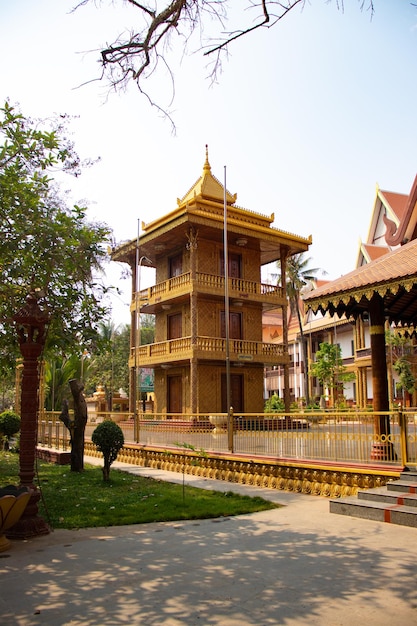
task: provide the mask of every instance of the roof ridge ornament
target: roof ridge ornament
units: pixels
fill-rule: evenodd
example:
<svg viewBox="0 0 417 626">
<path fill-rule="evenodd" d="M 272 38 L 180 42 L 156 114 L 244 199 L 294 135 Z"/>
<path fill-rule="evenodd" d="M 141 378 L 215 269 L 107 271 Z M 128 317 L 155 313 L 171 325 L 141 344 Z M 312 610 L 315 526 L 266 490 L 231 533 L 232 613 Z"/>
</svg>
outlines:
<svg viewBox="0 0 417 626">
<path fill-rule="evenodd" d="M 208 144 L 206 144 L 205 147 L 205 162 L 203 168 L 203 176 L 205 171 L 211 172 L 211 167 L 209 162 L 208 153 Z"/>
</svg>

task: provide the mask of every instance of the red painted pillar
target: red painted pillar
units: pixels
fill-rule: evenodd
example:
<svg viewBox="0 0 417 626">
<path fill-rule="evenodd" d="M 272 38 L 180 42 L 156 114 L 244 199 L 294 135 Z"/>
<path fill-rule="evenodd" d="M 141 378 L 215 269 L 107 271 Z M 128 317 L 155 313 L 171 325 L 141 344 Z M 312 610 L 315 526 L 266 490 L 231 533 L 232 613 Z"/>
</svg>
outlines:
<svg viewBox="0 0 417 626">
<path fill-rule="evenodd" d="M 369 308 L 370 322 L 370 340 L 372 359 L 373 406 L 374 412 L 385 412 L 389 411 L 389 395 L 386 354 L 384 305 L 382 297 L 375 293 L 371 299 Z M 375 441 L 372 447 L 371 455 L 371 459 L 376 460 L 393 460 L 393 446 L 388 440 L 390 432 L 390 424 L 388 415 L 376 415 L 374 424 L 375 432 Z"/>
<path fill-rule="evenodd" d="M 48 534 L 50 529 L 46 522 L 38 514 L 38 504 L 40 497 L 39 491 L 34 483 L 37 440 L 37 423 L 39 379 L 39 357 L 42 353 L 45 341 L 45 332 L 48 316 L 41 310 L 35 297 L 30 294 L 25 305 L 14 318 L 19 338 L 20 349 L 23 359 L 23 372 L 21 388 L 21 406 L 20 410 L 21 420 L 20 443 L 20 485 L 28 487 L 31 491 L 31 498 L 20 520 L 7 533 L 8 537 L 22 539 L 43 534 Z"/>
</svg>

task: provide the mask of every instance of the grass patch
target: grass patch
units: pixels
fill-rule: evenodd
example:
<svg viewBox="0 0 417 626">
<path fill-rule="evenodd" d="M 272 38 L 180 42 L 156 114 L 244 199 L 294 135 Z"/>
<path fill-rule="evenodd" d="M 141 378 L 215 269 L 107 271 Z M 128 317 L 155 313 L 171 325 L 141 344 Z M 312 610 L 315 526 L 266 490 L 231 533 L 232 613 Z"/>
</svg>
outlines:
<svg viewBox="0 0 417 626">
<path fill-rule="evenodd" d="M 111 470 L 109 483 L 103 481 L 101 467 L 86 465 L 83 473 L 71 472 L 69 466 L 60 466 L 38 461 L 38 475 L 42 496 L 39 506 L 40 515 L 54 528 L 79 528 L 113 526 L 154 522 L 212 518 L 233 516 L 277 508 L 279 506 L 260 497 L 243 496 L 230 492 L 223 493 L 195 488 L 187 485 L 184 491 L 182 485 L 141 477 L 114 469 Z M 0 452 L 0 487 L 9 484 L 18 484 L 19 458 L 17 454 Z"/>
</svg>

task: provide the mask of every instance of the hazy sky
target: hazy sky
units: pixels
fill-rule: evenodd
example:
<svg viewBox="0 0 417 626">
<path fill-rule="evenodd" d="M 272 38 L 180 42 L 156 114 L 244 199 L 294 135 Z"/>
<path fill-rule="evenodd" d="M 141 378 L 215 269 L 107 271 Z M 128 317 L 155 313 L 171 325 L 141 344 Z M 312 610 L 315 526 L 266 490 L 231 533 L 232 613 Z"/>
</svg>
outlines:
<svg viewBox="0 0 417 626">
<path fill-rule="evenodd" d="M 359 240 L 366 239 L 377 187 L 408 194 L 416 173 L 417 85 L 417 8 L 408 0 L 375 0 L 374 19 L 354 0 L 345 0 L 345 12 L 338 10 L 336 1 L 310 0 L 303 11 L 297 9 L 272 29 L 259 31 L 233 44 L 218 83 L 211 87 L 207 75 L 207 60 L 199 52 L 176 63 L 173 114 L 177 134 L 133 87 L 123 93 L 109 93 L 105 83 L 91 80 L 100 76 L 99 47 L 113 40 L 123 28 L 132 26 L 136 10 L 124 8 L 121 3 L 95 3 L 70 13 L 77 0 L 0 0 L 0 101 L 19 102 L 24 115 L 46 117 L 55 112 L 79 116 L 71 125 L 77 151 L 84 157 L 101 157 L 100 163 L 84 173 L 79 181 L 69 181 L 75 201 L 87 199 L 91 216 L 109 223 L 117 242 L 136 237 L 138 219 L 147 222 L 176 208 L 176 197 L 182 197 L 201 174 L 207 143 L 213 174 L 223 181 L 223 167 L 227 167 L 227 188 L 238 195 L 237 205 L 266 215 L 275 214 L 274 227 L 306 237 L 312 234 L 311 265 L 326 270 L 330 279 L 355 269 Z M 153 95 L 165 106 L 172 94 L 168 76 L 162 71 L 152 83 Z M 127 293 L 118 302 L 115 321 L 129 321 L 129 283 L 120 283 Z M 112 280 L 118 279 L 119 267 L 111 272 Z"/>
</svg>

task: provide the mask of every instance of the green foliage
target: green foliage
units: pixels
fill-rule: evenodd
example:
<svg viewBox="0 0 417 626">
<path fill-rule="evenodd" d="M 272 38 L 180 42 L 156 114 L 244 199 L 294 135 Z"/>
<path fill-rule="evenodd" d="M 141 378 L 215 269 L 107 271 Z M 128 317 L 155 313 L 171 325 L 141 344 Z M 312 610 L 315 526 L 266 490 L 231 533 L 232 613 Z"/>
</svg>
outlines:
<svg viewBox="0 0 417 626">
<path fill-rule="evenodd" d="M 15 394 L 15 368 L 16 364 L 15 361 L 0 358 L 0 412 L 13 405 Z"/>
<path fill-rule="evenodd" d="M 69 380 L 76 378 L 80 378 L 80 358 L 76 355 L 68 357 L 59 357 L 53 358 L 47 361 L 45 367 L 45 409 L 49 411 L 59 411 L 62 407 L 63 400 L 68 398 L 70 394 L 69 389 Z"/>
<path fill-rule="evenodd" d="M 184 449 L 189 450 L 195 453 L 198 457 L 207 458 L 208 456 L 207 452 L 202 448 L 197 447 L 192 444 L 185 442 L 179 443 L 181 442 L 174 442 L 174 445 Z"/>
<path fill-rule="evenodd" d="M 35 293 L 51 316 L 46 350 L 61 354 L 71 350 L 74 345 L 93 345 L 97 340 L 97 324 L 107 311 L 105 298 L 107 290 L 102 281 L 104 262 L 107 258 L 106 245 L 110 231 L 106 225 L 88 222 L 85 208 L 77 206 L 67 207 L 57 184 L 52 177 L 66 173 L 78 176 L 86 163 L 81 162 L 66 134 L 66 116 L 56 116 L 47 121 L 29 120 L 7 102 L 0 110 L 0 217 L 2 228 L 2 241 L 0 252 L 0 349 L 2 363 L 13 364 L 18 351 L 13 321 L 13 317 L 25 303 L 28 293 Z"/>
<path fill-rule="evenodd" d="M 155 339 L 155 315 L 149 314 L 141 314 L 140 334 L 141 344 L 142 345 L 153 343 Z"/>
<path fill-rule="evenodd" d="M 88 371 L 88 376 L 85 378 L 86 382 L 86 395 L 90 395 L 97 389 L 98 385 L 102 385 L 108 390 L 113 393 L 121 388 L 128 392 L 129 386 L 129 371 L 128 364 L 130 349 L 130 325 L 124 325 L 120 327 L 115 327 L 111 321 L 110 323 L 101 323 L 99 330 L 102 337 L 102 344 L 101 348 L 90 355 Z"/>
<path fill-rule="evenodd" d="M 295 313 L 299 310 L 299 305 L 300 293 L 303 287 L 317 279 L 318 272 L 325 273 L 318 268 L 309 268 L 308 266 L 311 260 L 310 258 L 305 256 L 305 253 L 299 253 L 288 258 L 286 272 L 286 291 L 290 304 L 292 312 Z"/>
<path fill-rule="evenodd" d="M 285 406 L 284 402 L 277 394 L 273 394 L 271 397 L 266 400 L 264 410 L 265 413 L 284 412 L 285 410 Z"/>
<path fill-rule="evenodd" d="M 316 280 L 318 272 L 327 273 L 317 268 L 309 268 L 310 258 L 305 256 L 305 253 L 299 253 L 288 258 L 286 266 L 285 286 L 284 283 L 284 278 L 281 274 L 281 266 L 279 262 L 277 265 L 282 287 L 285 287 L 290 309 L 292 315 L 296 315 L 300 334 L 304 365 L 304 378 L 307 405 L 310 401 L 308 387 L 308 362 L 307 349 L 303 326 L 304 308 L 301 298 L 301 292 L 304 287 Z"/>
<path fill-rule="evenodd" d="M 414 392 L 416 388 L 416 382 L 411 363 L 408 359 L 413 353 L 415 346 L 411 338 L 398 332 L 391 329 L 386 332 L 386 343 L 390 348 L 393 364 L 393 369 L 398 375 L 399 379 L 396 385 L 397 391 L 405 390 L 410 394 Z"/>
<path fill-rule="evenodd" d="M 311 375 L 316 376 L 322 384 L 331 389 L 335 389 L 340 383 L 347 382 L 355 378 L 354 374 L 346 371 L 346 367 L 343 365 L 340 346 L 337 344 L 333 344 L 326 342 L 320 344 L 319 349 L 316 353 L 316 360 L 310 364 L 310 369 Z"/>
<path fill-rule="evenodd" d="M 92 441 L 100 452 L 102 452 L 104 460 L 103 475 L 104 480 L 108 482 L 109 478 L 110 466 L 116 460 L 119 450 L 124 446 L 124 437 L 123 432 L 119 426 L 116 423 L 109 420 L 105 420 L 96 427 L 91 436 Z"/>
<path fill-rule="evenodd" d="M 415 389 L 415 378 L 413 374 L 411 365 L 409 361 L 403 357 L 399 357 L 393 365 L 393 368 L 397 373 L 399 377 L 399 381 L 395 384 L 398 391 L 405 390 L 411 394 Z"/>
<path fill-rule="evenodd" d="M 19 415 L 14 412 L 10 410 L 6 410 L 0 414 L 0 432 L 5 438 L 5 448 L 8 449 L 9 445 L 10 438 L 14 435 L 20 431 L 21 419 Z"/>
<path fill-rule="evenodd" d="M 39 513 L 55 528 L 75 528 L 102 527 L 193 519 L 200 519 L 233 516 L 277 508 L 275 504 L 259 497 L 253 498 L 229 492 L 225 493 L 195 488 L 191 486 L 186 487 L 189 496 L 184 502 L 181 497 L 182 485 L 151 479 L 113 469 L 111 480 L 105 483 L 96 467 L 86 464 L 83 473 L 71 472 L 68 466 L 61 466 L 39 461 L 37 474 L 42 490 L 42 498 L 39 504 Z M 19 464 L 18 455 L 10 453 L 0 453 L 0 473 L 3 484 L 18 484 Z"/>
</svg>

